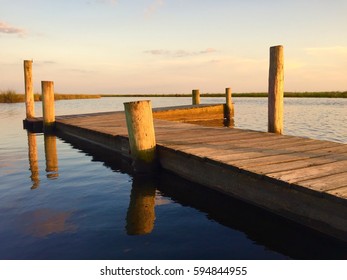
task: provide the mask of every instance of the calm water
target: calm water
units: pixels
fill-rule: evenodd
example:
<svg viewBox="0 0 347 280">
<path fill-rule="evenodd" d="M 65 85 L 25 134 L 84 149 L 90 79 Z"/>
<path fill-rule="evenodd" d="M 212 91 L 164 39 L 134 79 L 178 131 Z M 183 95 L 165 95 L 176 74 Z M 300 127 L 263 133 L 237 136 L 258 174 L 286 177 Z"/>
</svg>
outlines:
<svg viewBox="0 0 347 280">
<path fill-rule="evenodd" d="M 0 104 L 0 242 L 0 259 L 286 259 L 290 258 L 309 259 L 326 259 L 347 258 L 347 244 L 342 244 L 253 207 L 206 189 L 164 172 L 153 178 L 136 177 L 132 173 L 129 163 L 116 156 L 91 145 L 83 145 L 52 136 L 29 134 L 21 128 L 24 114 L 24 104 Z M 347 143 L 347 122 L 346 118 L 347 100 L 337 99 L 287 99 L 285 105 L 285 133 Z M 266 99 L 256 98 L 235 99 L 235 127 L 266 131 L 267 122 Z M 98 100 L 66 101 L 56 102 L 56 115 L 118 110 L 122 110 L 124 102 L 136 99 L 124 98 L 105 98 Z M 190 104 L 190 98 L 153 98 L 153 107 Z M 203 99 L 203 103 L 222 103 L 222 98 Z M 36 102 L 36 114 L 41 115 L 41 104 Z"/>
</svg>

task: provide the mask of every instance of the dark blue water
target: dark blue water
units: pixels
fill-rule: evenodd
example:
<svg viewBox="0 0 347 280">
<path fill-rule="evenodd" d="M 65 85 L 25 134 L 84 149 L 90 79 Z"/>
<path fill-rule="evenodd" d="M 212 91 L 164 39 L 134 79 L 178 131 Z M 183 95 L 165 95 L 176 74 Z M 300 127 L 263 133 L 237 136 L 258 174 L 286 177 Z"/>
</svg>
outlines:
<svg viewBox="0 0 347 280">
<path fill-rule="evenodd" d="M 133 174 L 129 162 L 115 154 L 92 145 L 87 145 L 62 136 L 45 136 L 41 134 L 30 134 L 23 130 L 21 122 L 24 115 L 23 104 L 6 105 L 0 104 L 1 113 L 0 117 L 2 134 L 0 140 L 0 259 L 289 259 L 334 259 L 347 258 L 347 249 L 346 245 L 299 226 L 254 207 L 191 183 L 163 171 L 152 178 L 138 177 Z"/>
</svg>

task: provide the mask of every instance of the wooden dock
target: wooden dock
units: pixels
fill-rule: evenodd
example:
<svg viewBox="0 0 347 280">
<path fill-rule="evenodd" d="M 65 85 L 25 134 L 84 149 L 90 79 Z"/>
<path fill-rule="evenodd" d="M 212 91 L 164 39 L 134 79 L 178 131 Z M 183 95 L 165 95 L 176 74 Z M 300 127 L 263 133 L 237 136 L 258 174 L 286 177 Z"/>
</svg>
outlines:
<svg viewBox="0 0 347 280">
<path fill-rule="evenodd" d="M 185 106 L 153 110 L 155 132 L 158 157 L 161 167 L 189 180 L 232 196 L 272 212 L 341 240 L 347 241 L 347 145 L 326 141 L 225 127 L 211 127 L 191 124 L 213 118 L 221 120 L 223 116 L 222 105 L 200 106 Z M 56 117 L 56 130 L 58 135 L 72 137 L 87 141 L 93 145 L 102 146 L 126 157 L 130 157 L 128 134 L 124 112 L 101 113 Z"/>
</svg>

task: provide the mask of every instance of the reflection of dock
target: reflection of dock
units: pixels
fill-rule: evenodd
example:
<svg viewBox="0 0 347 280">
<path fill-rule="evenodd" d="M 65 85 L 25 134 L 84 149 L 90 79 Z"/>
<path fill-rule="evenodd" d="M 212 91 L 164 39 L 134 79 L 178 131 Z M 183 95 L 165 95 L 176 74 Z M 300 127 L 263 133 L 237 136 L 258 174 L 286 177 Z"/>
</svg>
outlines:
<svg viewBox="0 0 347 280">
<path fill-rule="evenodd" d="M 264 208 L 315 229 L 342 239 L 346 241 L 347 220 L 347 146 L 343 144 L 297 137 L 221 127 L 208 127 L 179 122 L 165 120 L 165 115 L 162 108 L 159 113 L 154 112 L 154 122 L 159 160 L 162 167 L 190 180 L 212 188 Z M 59 132 L 109 148 L 129 158 L 129 147 L 124 112 L 105 113 L 58 117 L 56 125 Z M 179 116 L 179 121 L 185 121 Z"/>
</svg>

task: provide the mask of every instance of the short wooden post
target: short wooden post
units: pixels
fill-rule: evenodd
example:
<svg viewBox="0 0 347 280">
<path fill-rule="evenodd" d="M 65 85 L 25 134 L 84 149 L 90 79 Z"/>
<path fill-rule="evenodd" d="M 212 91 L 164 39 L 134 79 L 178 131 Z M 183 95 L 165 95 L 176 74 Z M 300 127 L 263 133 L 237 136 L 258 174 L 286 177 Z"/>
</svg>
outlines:
<svg viewBox="0 0 347 280">
<path fill-rule="evenodd" d="M 200 93 L 199 89 L 193 89 L 192 92 L 192 104 L 195 105 L 199 105 L 200 103 Z"/>
<path fill-rule="evenodd" d="M 52 179 L 53 179 L 59 176 L 58 171 L 58 160 L 57 151 L 56 136 L 54 135 L 45 134 L 44 137 L 44 144 L 45 152 L 46 166 L 47 178 Z"/>
<path fill-rule="evenodd" d="M 269 74 L 268 97 L 268 131 L 271 132 L 281 134 L 283 133 L 283 110 L 284 80 L 284 75 L 283 46 L 274 46 L 270 48 L 270 59 Z"/>
<path fill-rule="evenodd" d="M 43 81 L 41 82 L 42 90 L 42 100 L 43 122 L 43 126 L 44 132 L 50 132 L 54 130 L 55 122 L 55 117 L 54 96 L 54 83 L 51 81 Z"/>
<path fill-rule="evenodd" d="M 156 169 L 157 165 L 156 158 L 156 143 L 153 120 L 151 101 L 147 100 L 140 101 L 130 102 L 124 103 L 125 112 L 128 132 L 129 138 L 130 149 L 133 160 L 133 165 L 135 172 L 144 173 L 148 173 L 152 172 Z"/>
<path fill-rule="evenodd" d="M 35 118 L 34 101 L 33 85 L 32 70 L 32 65 L 33 61 L 31 60 L 24 60 L 24 74 L 25 90 L 25 94 L 26 114 L 26 119 Z"/>
<path fill-rule="evenodd" d="M 232 101 L 231 89 L 230 88 L 226 88 L 225 90 L 226 96 L 226 103 L 224 109 L 224 118 L 228 120 L 232 119 L 234 116 L 234 107 Z"/>
</svg>

